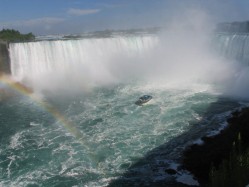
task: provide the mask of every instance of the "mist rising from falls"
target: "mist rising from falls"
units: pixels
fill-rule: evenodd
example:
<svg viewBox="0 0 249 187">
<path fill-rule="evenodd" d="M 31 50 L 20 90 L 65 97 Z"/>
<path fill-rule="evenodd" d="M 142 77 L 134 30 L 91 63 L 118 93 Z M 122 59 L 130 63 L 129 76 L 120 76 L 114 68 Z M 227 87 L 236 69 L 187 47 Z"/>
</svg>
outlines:
<svg viewBox="0 0 249 187">
<path fill-rule="evenodd" d="M 228 83 L 229 85 L 225 92 L 229 95 L 245 99 L 249 99 L 249 91 L 248 87 L 249 83 L 249 37 L 247 33 L 242 34 L 242 33 L 235 34 L 229 33 L 219 33 L 215 35 L 214 39 L 215 45 L 216 43 L 214 50 L 215 48 L 216 53 L 223 57 L 225 61 L 232 62 L 233 62 L 233 71 L 234 73 L 233 80 Z"/>
</svg>

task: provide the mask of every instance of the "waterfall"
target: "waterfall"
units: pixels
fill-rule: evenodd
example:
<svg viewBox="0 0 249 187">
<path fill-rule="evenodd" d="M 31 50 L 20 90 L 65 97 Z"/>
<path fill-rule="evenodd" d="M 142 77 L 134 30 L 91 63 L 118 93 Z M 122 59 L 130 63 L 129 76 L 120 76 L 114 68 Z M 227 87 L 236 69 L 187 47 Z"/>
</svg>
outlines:
<svg viewBox="0 0 249 187">
<path fill-rule="evenodd" d="M 215 35 L 214 39 L 216 44 L 216 48 L 215 48 L 219 54 L 229 59 L 238 61 L 239 62 L 245 65 L 249 65 L 249 35 L 247 34 L 236 34 L 224 33 L 220 33 L 216 35 Z"/>
<path fill-rule="evenodd" d="M 141 57 L 146 51 L 155 46 L 158 40 L 156 36 L 124 37 L 118 36 L 120 37 L 106 38 L 95 38 L 70 40 L 45 41 L 22 43 L 14 43 L 10 44 L 10 50 L 11 68 L 12 76 L 18 81 L 27 82 L 35 84 L 43 84 L 43 87 L 48 82 L 51 84 L 58 84 L 58 82 L 70 83 L 72 82 L 76 84 L 83 81 L 88 84 L 108 83 L 117 81 L 119 75 L 128 70 L 132 63 L 136 63 L 135 60 L 129 60 Z M 117 69 L 125 66 L 119 63 L 130 63 L 130 66 L 126 66 L 126 69 Z"/>
<path fill-rule="evenodd" d="M 232 85 L 231 82 L 227 93 L 230 95 L 241 98 L 246 99 L 244 98 L 248 99 L 248 96 L 249 90 L 247 86 L 249 83 L 249 35 L 245 33 L 234 34 L 228 33 L 220 33 L 215 36 L 214 41 L 215 45 L 215 49 L 218 54 L 224 57 L 230 61 L 235 65 L 234 69 L 234 75 L 232 79 L 233 81 Z"/>
<path fill-rule="evenodd" d="M 156 80 L 154 81 L 187 80 L 222 81 L 226 79 L 232 80 L 236 76 L 240 74 L 240 71 L 233 67 L 238 66 L 248 66 L 249 62 L 249 36 L 246 34 L 236 34 L 218 33 L 213 36 L 212 47 L 218 55 L 227 58 L 222 60 L 208 50 L 207 46 L 201 40 L 190 38 L 186 35 L 179 37 L 172 34 L 165 38 L 160 38 L 155 35 L 129 36 L 120 36 L 105 38 L 86 38 L 67 40 L 43 41 L 10 44 L 9 49 L 11 64 L 11 72 L 14 79 L 34 88 L 41 90 L 75 89 L 73 88 L 87 89 L 98 86 L 109 85 L 127 81 L 146 78 Z M 237 62 L 231 66 L 228 61 Z M 194 45 L 189 45 L 191 41 Z"/>
</svg>

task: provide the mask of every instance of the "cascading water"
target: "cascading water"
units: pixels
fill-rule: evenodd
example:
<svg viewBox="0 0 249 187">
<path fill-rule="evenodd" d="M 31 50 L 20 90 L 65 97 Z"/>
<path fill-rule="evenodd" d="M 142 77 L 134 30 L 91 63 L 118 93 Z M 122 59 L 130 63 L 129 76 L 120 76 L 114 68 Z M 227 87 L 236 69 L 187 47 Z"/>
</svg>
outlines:
<svg viewBox="0 0 249 187">
<path fill-rule="evenodd" d="M 227 33 L 220 33 L 215 35 L 214 39 L 215 47 L 216 52 L 222 56 L 228 60 L 226 61 L 234 61 L 235 66 L 234 68 L 237 72 L 233 78 L 234 79 L 234 83 L 233 84 L 228 92 L 228 94 L 238 97 L 244 98 L 248 98 L 249 88 L 245 85 L 249 85 L 249 37 L 248 33 L 237 33 L 233 34 Z"/>
<path fill-rule="evenodd" d="M 214 40 L 217 46 L 218 53 L 230 59 L 234 59 L 241 63 L 246 64 L 244 65 L 249 65 L 249 35 L 247 34 L 238 34 L 220 33 L 222 34 L 217 34 Z"/>
<path fill-rule="evenodd" d="M 219 128 L 231 111 L 241 105 L 238 101 L 222 97 L 218 85 L 214 80 L 216 74 L 223 75 L 227 68 L 220 68 L 214 56 L 205 51 L 201 44 L 188 37 L 187 42 L 174 34 L 168 37 L 148 36 L 80 39 L 76 40 L 45 41 L 10 44 L 11 69 L 13 78 L 26 84 L 42 94 L 41 101 L 33 100 L 26 96 L 15 92 L 10 98 L 1 101 L 0 110 L 1 117 L 0 136 L 0 186 L 105 186 L 110 185 L 119 186 L 124 185 L 135 186 L 171 183 L 178 178 L 178 182 L 183 182 L 180 175 L 185 173 L 181 170 L 173 176 L 164 171 L 168 168 L 178 169 L 175 164 L 180 160 L 182 151 L 185 146 Z M 133 103 L 143 94 L 149 94 L 154 97 L 147 105 L 138 106 Z M 64 91 L 79 88 L 76 92 L 64 95 Z M 192 180 L 192 184 L 197 184 L 196 180 Z M 43 90 L 49 90 L 54 92 L 47 92 Z"/>
<path fill-rule="evenodd" d="M 88 39 L 52 41 L 46 41 L 10 44 L 11 71 L 14 78 L 19 81 L 32 81 L 33 86 L 38 86 L 39 84 L 43 87 L 50 86 L 55 87 L 65 83 L 71 84 L 71 88 L 83 86 L 87 84 L 88 86 L 98 84 L 106 84 L 120 81 L 119 80 L 119 76 L 122 72 L 133 71 L 125 69 L 114 73 L 115 68 L 123 65 L 120 63 L 135 63 L 140 66 L 137 62 L 133 62 L 131 59 L 139 58 L 157 43 L 157 38 L 153 36 L 149 37 L 122 37 L 110 38 Z M 50 85 L 46 84 L 50 81 Z"/>
</svg>

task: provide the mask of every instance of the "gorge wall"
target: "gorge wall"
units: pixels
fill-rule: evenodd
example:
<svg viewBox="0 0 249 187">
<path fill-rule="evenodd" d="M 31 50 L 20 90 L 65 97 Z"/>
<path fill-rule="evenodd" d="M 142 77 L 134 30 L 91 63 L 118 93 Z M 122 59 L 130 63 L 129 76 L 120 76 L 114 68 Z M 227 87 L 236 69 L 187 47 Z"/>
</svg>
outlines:
<svg viewBox="0 0 249 187">
<path fill-rule="evenodd" d="M 9 43 L 5 42 L 0 41 L 0 74 L 3 73 L 10 73 L 10 62 L 8 48 L 8 44 Z"/>
</svg>

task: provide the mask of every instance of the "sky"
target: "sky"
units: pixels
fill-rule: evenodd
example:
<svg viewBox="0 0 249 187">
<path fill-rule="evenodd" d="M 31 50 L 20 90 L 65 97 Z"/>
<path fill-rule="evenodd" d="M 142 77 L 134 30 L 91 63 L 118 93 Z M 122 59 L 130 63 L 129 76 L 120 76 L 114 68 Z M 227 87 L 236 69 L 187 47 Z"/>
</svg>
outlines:
<svg viewBox="0 0 249 187">
<path fill-rule="evenodd" d="M 64 34 L 76 34 L 91 31 L 111 29 L 126 29 L 137 28 L 160 27 L 167 27 L 167 24 L 177 17 L 179 22 L 184 21 L 185 16 L 184 12 L 195 9 L 203 12 L 214 23 L 224 22 L 243 21 L 249 20 L 249 0 L 0 0 L 0 29 L 7 28 L 16 29 L 23 33 L 27 33 L 31 32 L 37 35 Z"/>
</svg>

